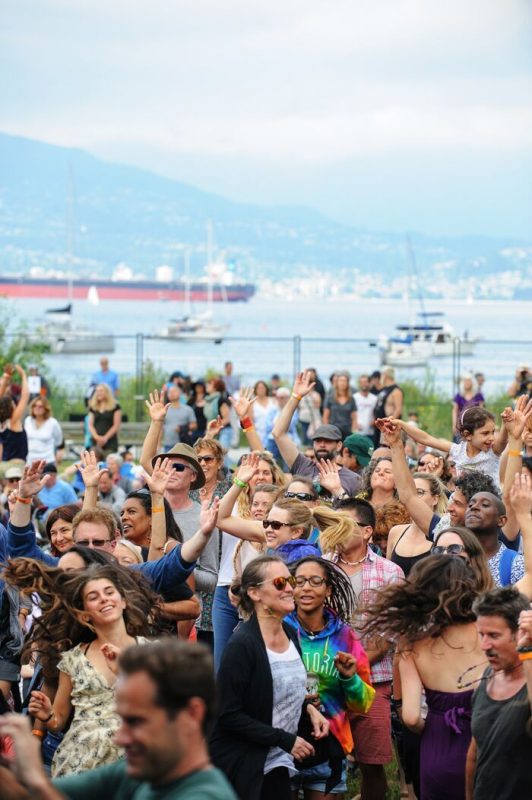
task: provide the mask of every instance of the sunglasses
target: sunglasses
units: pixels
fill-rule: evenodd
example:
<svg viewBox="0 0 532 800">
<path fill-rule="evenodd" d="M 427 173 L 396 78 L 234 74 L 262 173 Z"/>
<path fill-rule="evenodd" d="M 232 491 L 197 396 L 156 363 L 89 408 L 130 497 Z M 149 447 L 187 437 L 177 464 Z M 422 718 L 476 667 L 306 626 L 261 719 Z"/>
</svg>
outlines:
<svg viewBox="0 0 532 800">
<path fill-rule="evenodd" d="M 301 492 L 293 492 L 287 491 L 284 495 L 285 498 L 290 499 L 297 499 L 301 501 L 311 501 L 316 499 L 315 496 L 309 493 Z"/>
<path fill-rule="evenodd" d="M 295 576 L 295 583 L 296 587 L 301 588 L 308 582 L 311 587 L 319 587 L 328 582 L 325 577 L 314 575 L 309 577 L 301 576 Z"/>
<path fill-rule="evenodd" d="M 209 455 L 207 456 L 197 456 L 197 461 L 200 463 L 209 463 L 216 460 L 214 456 Z"/>
<path fill-rule="evenodd" d="M 265 519 L 261 521 L 264 529 L 270 528 L 276 531 L 280 530 L 282 527 L 286 526 L 290 527 L 289 523 L 283 523 L 278 521 Z"/>
<path fill-rule="evenodd" d="M 108 539 L 105 540 L 101 539 L 94 539 L 92 540 L 79 540 L 75 542 L 75 544 L 84 547 L 90 548 L 91 546 L 97 549 L 102 548 L 112 540 Z"/>
<path fill-rule="evenodd" d="M 267 583 L 272 583 L 275 589 L 279 591 L 285 590 L 288 583 L 294 589 L 296 585 L 296 580 L 295 576 L 291 575 L 287 577 L 281 576 L 260 582 L 257 586 L 263 585 Z"/>
<path fill-rule="evenodd" d="M 451 544 L 447 546 L 433 546 L 431 550 L 431 554 L 436 555 L 448 554 L 453 555 L 459 555 L 465 552 L 465 547 L 461 544 Z"/>
<path fill-rule="evenodd" d="M 187 469 L 192 469 L 190 466 L 179 463 L 172 463 L 172 468 L 177 472 L 183 472 Z"/>
</svg>

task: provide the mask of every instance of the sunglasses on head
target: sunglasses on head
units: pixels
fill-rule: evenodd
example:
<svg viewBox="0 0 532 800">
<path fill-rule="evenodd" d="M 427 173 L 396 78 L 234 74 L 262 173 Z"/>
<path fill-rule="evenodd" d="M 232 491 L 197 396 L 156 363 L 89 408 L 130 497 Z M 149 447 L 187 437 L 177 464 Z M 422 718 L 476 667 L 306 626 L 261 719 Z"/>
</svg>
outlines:
<svg viewBox="0 0 532 800">
<path fill-rule="evenodd" d="M 440 546 L 436 545 L 432 547 L 431 553 L 435 555 L 447 554 L 454 555 L 459 555 L 465 551 L 465 547 L 463 544 L 459 544 L 451 544 L 447 546 Z"/>
<path fill-rule="evenodd" d="M 267 583 L 272 583 L 275 589 L 279 591 L 285 590 L 288 583 L 293 589 L 296 585 L 296 580 L 295 576 L 291 575 L 287 577 L 281 576 L 260 582 L 260 583 L 256 585 L 263 585 Z"/>
<path fill-rule="evenodd" d="M 285 498 L 290 499 L 297 499 L 301 501 L 311 501 L 316 499 L 315 496 L 309 493 L 301 492 L 293 492 L 287 491 L 284 495 Z"/>
<path fill-rule="evenodd" d="M 280 530 L 284 526 L 291 526 L 287 523 L 283 523 L 278 521 L 265 519 L 262 522 L 262 524 L 264 529 L 271 528 L 276 531 Z"/>
</svg>

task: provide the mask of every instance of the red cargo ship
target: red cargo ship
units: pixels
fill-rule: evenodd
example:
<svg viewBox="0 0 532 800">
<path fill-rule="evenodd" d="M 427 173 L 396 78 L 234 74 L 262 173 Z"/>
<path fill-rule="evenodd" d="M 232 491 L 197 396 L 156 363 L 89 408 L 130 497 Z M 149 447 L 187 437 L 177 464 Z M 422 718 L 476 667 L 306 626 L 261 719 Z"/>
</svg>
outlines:
<svg viewBox="0 0 532 800">
<path fill-rule="evenodd" d="M 218 302 L 247 302 L 255 293 L 255 286 L 251 284 L 213 284 L 209 287 L 207 282 L 186 283 L 180 280 L 166 282 L 145 280 L 77 279 L 71 281 L 64 279 L 5 276 L 0 276 L 0 295 L 15 298 L 71 299 L 86 300 L 88 293 L 94 286 L 100 300 L 141 300 L 182 301 L 189 300 L 193 302 L 211 301 Z"/>
</svg>

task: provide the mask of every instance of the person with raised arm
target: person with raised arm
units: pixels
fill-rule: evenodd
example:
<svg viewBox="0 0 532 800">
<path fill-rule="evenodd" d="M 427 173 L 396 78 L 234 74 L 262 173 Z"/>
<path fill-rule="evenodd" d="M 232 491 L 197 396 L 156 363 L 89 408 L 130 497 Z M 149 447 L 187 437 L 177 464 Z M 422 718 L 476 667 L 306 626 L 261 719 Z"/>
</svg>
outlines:
<svg viewBox="0 0 532 800">
<path fill-rule="evenodd" d="M 152 584 L 153 588 L 164 596 L 171 595 L 186 579 L 193 572 L 198 557 L 209 541 L 216 524 L 218 505 L 217 500 L 210 508 L 202 510 L 199 530 L 184 545 L 178 545 L 166 556 L 155 561 L 147 562 L 140 565 L 132 565 L 131 569 L 139 569 Z M 53 566 L 57 564 L 57 559 L 44 552 L 36 543 L 35 532 L 31 522 L 31 499 L 40 490 L 43 462 L 36 462 L 25 469 L 20 483 L 16 502 L 8 524 L 7 533 L 8 554 L 13 558 L 22 557 L 35 558 Z M 73 519 L 73 543 L 77 543 L 81 538 L 91 537 L 90 546 L 98 547 L 112 553 L 116 541 L 114 525 L 112 535 L 106 524 L 86 521 L 83 520 L 84 515 L 96 513 L 92 510 L 82 511 Z M 104 509 L 96 509 L 101 517 L 111 514 Z"/>
<path fill-rule="evenodd" d="M 315 463 L 300 452 L 297 446 L 288 434 L 290 423 L 301 399 L 311 392 L 315 386 L 310 374 L 307 370 L 298 374 L 293 386 L 291 395 L 276 421 L 272 431 L 272 435 L 276 442 L 280 452 L 289 469 L 292 473 L 310 477 L 314 479 L 319 476 L 319 471 Z M 333 425 L 320 425 L 312 436 L 314 452 L 317 458 L 334 461 L 341 451 L 342 435 L 339 429 Z M 357 474 L 341 466 L 339 474 L 342 486 L 345 492 L 351 496 L 357 493 L 361 484 L 361 479 Z"/>
<path fill-rule="evenodd" d="M 0 396 L 0 460 L 5 461 L 16 459 L 25 461 L 28 453 L 28 444 L 27 435 L 23 425 L 23 419 L 30 396 L 26 373 L 20 365 L 6 365 L 3 376 L 5 389 L 10 385 L 12 376 L 16 371 L 20 377 L 20 395 L 16 404 L 9 393 L 5 393 Z"/>
</svg>

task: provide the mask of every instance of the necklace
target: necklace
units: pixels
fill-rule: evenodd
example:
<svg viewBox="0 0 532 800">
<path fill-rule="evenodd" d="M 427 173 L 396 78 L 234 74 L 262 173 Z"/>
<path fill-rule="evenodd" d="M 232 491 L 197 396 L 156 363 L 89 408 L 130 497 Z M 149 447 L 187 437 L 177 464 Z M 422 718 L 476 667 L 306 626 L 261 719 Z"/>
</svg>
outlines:
<svg viewBox="0 0 532 800">
<path fill-rule="evenodd" d="M 351 562 L 346 560 L 340 556 L 339 561 L 344 564 L 350 566 L 355 566 L 359 565 L 364 562 L 367 556 L 367 553 L 363 558 L 357 561 Z"/>
<path fill-rule="evenodd" d="M 313 631 L 307 629 L 301 620 L 301 619 L 298 614 L 297 617 L 298 621 L 305 632 L 309 637 L 309 638 L 313 639 L 316 635 L 322 632 L 327 626 L 327 622 L 324 622 L 326 623 L 322 625 L 322 627 L 317 630 Z"/>
</svg>

